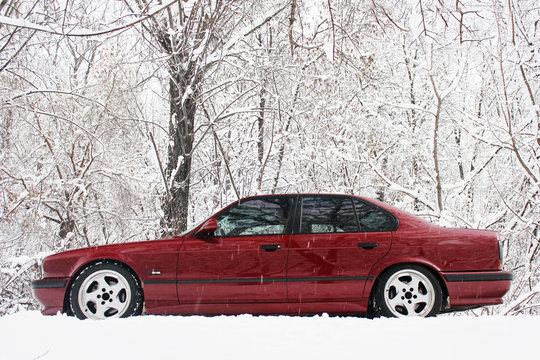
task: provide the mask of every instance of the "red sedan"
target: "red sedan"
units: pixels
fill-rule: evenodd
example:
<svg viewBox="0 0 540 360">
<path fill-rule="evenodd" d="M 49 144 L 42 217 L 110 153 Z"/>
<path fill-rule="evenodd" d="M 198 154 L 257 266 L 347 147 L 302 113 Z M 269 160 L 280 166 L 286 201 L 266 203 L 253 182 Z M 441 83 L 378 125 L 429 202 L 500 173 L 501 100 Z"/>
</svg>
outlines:
<svg viewBox="0 0 540 360">
<path fill-rule="evenodd" d="M 313 314 L 322 313 L 351 314 L 371 312 L 382 316 L 432 316 L 440 312 L 502 303 L 502 298 L 511 286 L 512 274 L 502 270 L 502 256 L 497 232 L 485 230 L 455 229 L 440 227 L 399 209 L 372 199 L 345 195 L 297 194 L 248 197 L 231 204 L 198 226 L 178 236 L 160 240 L 100 246 L 69 251 L 49 256 L 43 260 L 43 279 L 31 282 L 34 296 L 44 305 L 43 314 L 67 313 L 82 318 L 100 319 L 142 314 L 143 306 L 146 314 Z"/>
</svg>

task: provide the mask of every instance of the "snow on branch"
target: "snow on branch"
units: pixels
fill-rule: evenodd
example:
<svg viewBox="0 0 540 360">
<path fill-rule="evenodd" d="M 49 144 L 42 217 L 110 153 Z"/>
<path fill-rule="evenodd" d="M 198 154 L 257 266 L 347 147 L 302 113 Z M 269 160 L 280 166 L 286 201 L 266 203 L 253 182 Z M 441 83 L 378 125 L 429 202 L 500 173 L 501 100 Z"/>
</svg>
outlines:
<svg viewBox="0 0 540 360">
<path fill-rule="evenodd" d="M 506 310 L 502 313 L 505 315 L 514 315 L 519 313 L 525 305 L 529 304 L 534 297 L 540 293 L 540 283 L 537 283 L 533 289 L 526 293 L 521 295 L 516 299 L 511 302 L 506 306 Z"/>
<path fill-rule="evenodd" d="M 377 175 L 388 185 L 391 190 L 395 191 L 400 192 L 420 202 L 426 206 L 433 211 L 437 208 L 436 205 L 424 198 L 417 192 L 413 190 L 404 187 L 394 182 L 387 177 L 376 165 L 369 161 L 366 162 L 375 173 Z"/>
<path fill-rule="evenodd" d="M 15 19 L 5 16 L 0 15 L 0 24 L 20 28 L 24 28 L 56 35 L 72 37 L 86 37 L 97 36 L 115 32 L 129 28 L 137 24 L 155 16 L 155 15 L 177 3 L 177 0 L 172 0 L 163 5 L 157 6 L 149 10 L 147 14 L 135 20 L 121 26 L 100 30 L 82 29 L 70 30 L 66 31 L 62 28 L 54 27 L 50 25 L 42 25 L 31 22 L 24 19 Z"/>
</svg>

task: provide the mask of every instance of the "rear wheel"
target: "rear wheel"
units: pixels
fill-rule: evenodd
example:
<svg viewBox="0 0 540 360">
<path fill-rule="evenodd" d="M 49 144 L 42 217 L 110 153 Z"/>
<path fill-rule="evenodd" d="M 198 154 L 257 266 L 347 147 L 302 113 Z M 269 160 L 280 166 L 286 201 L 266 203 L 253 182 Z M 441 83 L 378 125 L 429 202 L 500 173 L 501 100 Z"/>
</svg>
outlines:
<svg viewBox="0 0 540 360">
<path fill-rule="evenodd" d="M 414 316 L 423 317 L 434 316 L 440 311 L 442 303 L 442 292 L 439 283 L 433 274 L 421 266 L 411 264 L 394 267 L 383 275 L 378 284 L 375 295 L 375 304 L 377 312 L 382 316 L 393 317 L 410 317 Z"/>
<path fill-rule="evenodd" d="M 104 262 L 90 265 L 83 269 L 74 281 L 69 297 L 71 309 L 74 315 L 81 319 L 89 318 L 92 319 L 102 319 L 118 317 L 126 317 L 140 314 L 142 310 L 142 292 L 137 278 L 127 269 L 116 263 Z"/>
</svg>

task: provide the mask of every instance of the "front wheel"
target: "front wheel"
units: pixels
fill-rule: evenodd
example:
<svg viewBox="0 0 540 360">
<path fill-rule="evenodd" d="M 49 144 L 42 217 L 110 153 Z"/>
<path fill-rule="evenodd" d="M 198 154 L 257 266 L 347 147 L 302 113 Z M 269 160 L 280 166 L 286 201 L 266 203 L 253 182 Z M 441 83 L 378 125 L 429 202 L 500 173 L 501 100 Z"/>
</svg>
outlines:
<svg viewBox="0 0 540 360">
<path fill-rule="evenodd" d="M 118 317 L 126 317 L 140 314 L 142 310 L 142 292 L 137 278 L 127 269 L 116 263 L 103 262 L 90 265 L 83 269 L 76 278 L 71 289 L 69 298 L 71 309 L 74 315 L 81 319 L 89 318 L 92 319 L 104 319 Z"/>
<path fill-rule="evenodd" d="M 440 311 L 442 303 L 442 292 L 439 283 L 432 273 L 420 266 L 411 264 L 398 266 L 385 273 L 378 284 L 375 295 L 375 302 L 379 315 L 390 317 L 410 317 L 414 316 L 423 317 L 434 316 Z"/>
</svg>

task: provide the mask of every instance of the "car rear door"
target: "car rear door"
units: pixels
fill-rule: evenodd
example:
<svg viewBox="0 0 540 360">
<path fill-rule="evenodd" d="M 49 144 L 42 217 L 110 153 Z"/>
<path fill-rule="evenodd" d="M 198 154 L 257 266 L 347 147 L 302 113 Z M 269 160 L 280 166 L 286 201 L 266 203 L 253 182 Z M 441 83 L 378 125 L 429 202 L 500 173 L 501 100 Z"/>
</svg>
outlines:
<svg viewBox="0 0 540 360">
<path fill-rule="evenodd" d="M 349 196 L 313 195 L 300 197 L 296 217 L 296 222 L 289 246 L 289 253 L 287 277 L 288 281 L 288 301 L 296 302 L 357 301 L 361 299 L 364 286 L 372 266 L 389 251 L 391 242 L 392 231 L 378 231 L 368 223 L 393 221 L 389 214 L 369 204 Z M 382 230 L 392 230 L 388 226 Z M 371 215 L 371 220 L 367 219 Z"/>
<path fill-rule="evenodd" d="M 237 303 L 286 302 L 286 272 L 287 252 L 292 216 L 294 196 L 261 196 L 238 201 L 215 216 L 219 227 L 213 236 L 202 238 L 191 237 L 185 240 L 179 253 L 177 280 L 179 303 Z"/>
</svg>

